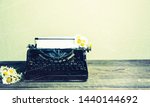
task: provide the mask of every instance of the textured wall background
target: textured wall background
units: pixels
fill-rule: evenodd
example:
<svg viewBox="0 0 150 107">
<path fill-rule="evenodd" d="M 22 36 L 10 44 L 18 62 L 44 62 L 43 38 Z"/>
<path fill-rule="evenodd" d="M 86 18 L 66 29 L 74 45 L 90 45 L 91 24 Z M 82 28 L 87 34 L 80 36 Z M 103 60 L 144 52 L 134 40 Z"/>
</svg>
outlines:
<svg viewBox="0 0 150 107">
<path fill-rule="evenodd" d="M 64 35 L 68 36 L 70 35 L 81 34 L 87 36 L 93 44 L 93 48 L 92 52 L 88 55 L 88 59 L 150 59 L 150 19 L 150 0 L 0 0 L 0 60 L 25 60 L 26 56 L 26 47 L 28 43 L 33 43 L 34 37 L 43 36 Z"/>
</svg>

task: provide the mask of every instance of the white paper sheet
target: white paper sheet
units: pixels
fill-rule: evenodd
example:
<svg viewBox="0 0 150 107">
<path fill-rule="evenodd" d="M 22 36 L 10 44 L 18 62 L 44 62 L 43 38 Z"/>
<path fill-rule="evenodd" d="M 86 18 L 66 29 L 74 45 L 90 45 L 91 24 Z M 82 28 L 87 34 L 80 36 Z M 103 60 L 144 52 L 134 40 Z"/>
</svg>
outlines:
<svg viewBox="0 0 150 107">
<path fill-rule="evenodd" d="M 36 39 L 35 38 L 36 45 L 37 43 L 37 48 L 58 48 L 62 49 L 67 48 L 76 48 L 79 46 L 75 44 L 75 37 L 43 37 L 45 38 L 41 37 Z"/>
</svg>

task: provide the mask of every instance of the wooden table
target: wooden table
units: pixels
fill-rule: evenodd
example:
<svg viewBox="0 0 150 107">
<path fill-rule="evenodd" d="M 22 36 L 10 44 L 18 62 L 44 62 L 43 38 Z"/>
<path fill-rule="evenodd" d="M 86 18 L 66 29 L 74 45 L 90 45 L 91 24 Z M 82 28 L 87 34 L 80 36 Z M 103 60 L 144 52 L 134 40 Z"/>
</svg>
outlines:
<svg viewBox="0 0 150 107">
<path fill-rule="evenodd" d="M 30 90 L 34 89 L 43 90 L 103 90 L 108 89 L 106 90 L 134 89 L 138 90 L 141 89 L 150 89 L 150 60 L 90 60 L 89 62 L 88 60 L 89 78 L 87 82 L 27 82 L 23 81 L 15 84 L 9 85 L 5 85 L 1 83 L 0 84 L 0 88 L 1 90 L 10 89 L 20 90 L 25 89 Z M 0 66 L 4 65 L 13 66 L 23 71 L 25 68 L 25 62 L 23 61 L 5 61 L 1 62 L 0 61 Z"/>
</svg>

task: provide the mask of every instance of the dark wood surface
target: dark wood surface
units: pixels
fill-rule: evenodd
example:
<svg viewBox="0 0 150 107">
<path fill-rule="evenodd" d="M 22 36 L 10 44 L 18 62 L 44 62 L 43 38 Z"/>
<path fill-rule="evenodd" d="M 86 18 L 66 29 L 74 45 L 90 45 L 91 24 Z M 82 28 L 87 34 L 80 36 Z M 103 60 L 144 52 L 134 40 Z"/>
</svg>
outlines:
<svg viewBox="0 0 150 107">
<path fill-rule="evenodd" d="M 9 85 L 5 85 L 1 83 L 0 84 L 0 88 L 1 90 L 10 89 L 20 90 L 21 89 L 25 89 L 29 90 L 34 89 L 43 90 L 41 89 L 48 90 L 106 90 L 104 89 L 111 90 L 133 89 L 137 90 L 144 89 L 149 90 L 150 88 L 150 60 L 95 60 L 91 61 L 88 61 L 89 77 L 88 81 L 86 82 L 27 82 L 23 81 L 15 84 Z M 13 66 L 23 71 L 25 67 L 25 62 L 23 61 L 19 62 L 21 61 L 15 62 L 17 61 L 8 62 L 4 61 L 6 62 L 0 62 L 0 66 L 4 65 Z"/>
</svg>

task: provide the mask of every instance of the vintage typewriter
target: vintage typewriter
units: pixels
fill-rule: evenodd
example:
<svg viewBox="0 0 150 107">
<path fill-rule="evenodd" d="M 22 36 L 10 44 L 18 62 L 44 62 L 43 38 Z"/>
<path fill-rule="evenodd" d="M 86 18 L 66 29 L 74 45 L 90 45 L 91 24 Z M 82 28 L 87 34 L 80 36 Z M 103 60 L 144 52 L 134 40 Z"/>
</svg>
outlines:
<svg viewBox="0 0 150 107">
<path fill-rule="evenodd" d="M 35 38 L 35 45 L 29 45 L 28 47 L 27 54 L 26 69 L 24 73 L 24 79 L 27 81 L 86 81 L 88 78 L 88 70 L 86 60 L 86 52 L 91 50 L 91 48 L 83 46 L 84 41 L 81 44 L 82 46 L 80 46 L 80 43 L 81 41 L 80 37 L 50 37 L 48 38 Z"/>
</svg>

